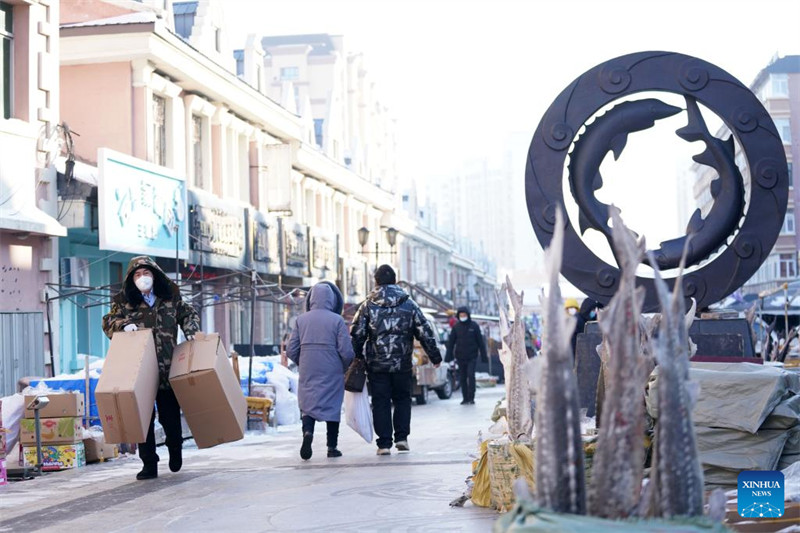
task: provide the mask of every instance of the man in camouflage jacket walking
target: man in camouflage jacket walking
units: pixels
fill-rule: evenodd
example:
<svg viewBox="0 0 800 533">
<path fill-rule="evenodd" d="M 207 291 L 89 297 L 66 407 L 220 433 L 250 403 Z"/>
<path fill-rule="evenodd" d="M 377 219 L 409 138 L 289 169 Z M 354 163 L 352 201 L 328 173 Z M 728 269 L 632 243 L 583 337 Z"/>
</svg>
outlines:
<svg viewBox="0 0 800 533">
<path fill-rule="evenodd" d="M 351 338 L 356 357 L 366 357 L 368 376 L 371 386 L 373 419 L 377 437 L 378 455 L 389 455 L 392 444 L 392 432 L 394 428 L 394 441 L 398 451 L 409 451 L 407 438 L 410 433 L 412 372 L 413 368 L 412 357 L 414 338 L 418 340 L 433 364 L 438 367 L 442 361 L 434 331 L 418 306 L 403 289 L 396 285 L 396 274 L 389 265 L 382 265 L 375 272 L 376 287 L 356 312 L 351 329 Z M 394 417 L 390 410 L 394 404 Z"/>
<path fill-rule="evenodd" d="M 153 260 L 146 256 L 137 256 L 130 261 L 123 284 L 122 290 L 113 297 L 111 311 L 103 317 L 103 330 L 110 339 L 116 331 L 133 331 L 143 328 L 152 328 L 159 370 L 159 387 L 156 398 L 159 420 L 165 431 L 167 447 L 170 455 L 169 466 L 171 471 L 178 472 L 182 465 L 182 433 L 180 415 L 180 407 L 169 382 L 169 376 L 174 347 L 177 342 L 178 325 L 182 329 L 187 339 L 192 339 L 199 329 L 199 317 L 194 308 L 182 300 L 179 289 Z M 155 409 L 151 418 L 146 442 L 139 444 L 139 455 L 144 464 L 142 471 L 136 476 L 139 480 L 156 478 L 159 458 L 156 452 L 154 431 Z"/>
</svg>

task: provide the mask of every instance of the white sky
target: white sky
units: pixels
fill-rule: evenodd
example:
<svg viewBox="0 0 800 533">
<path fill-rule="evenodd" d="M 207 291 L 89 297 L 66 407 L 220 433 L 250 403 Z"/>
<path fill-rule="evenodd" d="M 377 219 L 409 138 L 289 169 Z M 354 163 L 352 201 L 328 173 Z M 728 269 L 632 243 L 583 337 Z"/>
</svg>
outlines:
<svg viewBox="0 0 800 533">
<path fill-rule="evenodd" d="M 796 0 L 587 1 L 499 0 L 225 0 L 225 15 L 234 47 L 242 47 L 247 32 L 268 35 L 303 33 L 345 34 L 345 46 L 351 51 L 363 52 L 385 102 L 399 121 L 401 180 L 416 179 L 418 183 L 456 171 L 465 160 L 497 154 L 510 132 L 525 132 L 530 139 L 542 115 L 557 94 L 582 72 L 613 57 L 639 51 L 664 50 L 692 55 L 716 64 L 748 85 L 774 55 L 800 54 L 800 3 Z M 681 168 L 687 168 L 691 161 L 670 159 L 683 157 L 672 153 L 658 157 L 659 174 L 648 176 L 644 191 L 633 186 L 641 183 L 628 182 L 616 192 L 633 202 L 637 194 L 671 194 Z M 674 208 L 667 206 L 658 216 L 668 228 L 656 237 L 660 239 L 672 237 L 685 222 L 675 223 Z M 641 213 L 630 212 L 630 217 L 652 217 L 652 210 L 641 209 Z M 519 180 L 524 180 L 524 160 L 519 161 Z M 638 149 L 630 142 L 626 151 Z"/>
</svg>

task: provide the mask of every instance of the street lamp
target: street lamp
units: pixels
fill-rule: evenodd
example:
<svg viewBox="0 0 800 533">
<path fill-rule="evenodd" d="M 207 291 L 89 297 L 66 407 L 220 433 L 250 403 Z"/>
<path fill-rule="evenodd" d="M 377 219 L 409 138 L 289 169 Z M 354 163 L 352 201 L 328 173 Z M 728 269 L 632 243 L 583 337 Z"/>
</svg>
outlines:
<svg viewBox="0 0 800 533">
<path fill-rule="evenodd" d="M 392 227 L 386 228 L 386 238 L 391 250 L 387 252 L 381 252 L 379 248 L 379 243 L 376 239 L 375 246 L 375 252 L 370 252 L 364 250 L 368 242 L 370 231 L 367 227 L 363 227 L 358 230 L 358 241 L 362 248 L 361 253 L 366 255 L 372 253 L 374 253 L 375 257 L 376 268 L 377 268 L 380 255 L 388 254 L 393 256 L 397 253 L 394 249 L 398 233 L 398 230 Z"/>
</svg>

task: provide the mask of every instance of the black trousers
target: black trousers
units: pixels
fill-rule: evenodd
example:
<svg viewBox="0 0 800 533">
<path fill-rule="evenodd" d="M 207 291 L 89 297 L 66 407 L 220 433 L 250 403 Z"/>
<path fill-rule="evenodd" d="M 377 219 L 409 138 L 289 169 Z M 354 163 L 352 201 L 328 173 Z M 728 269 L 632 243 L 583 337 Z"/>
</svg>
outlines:
<svg viewBox="0 0 800 533">
<path fill-rule="evenodd" d="M 340 423 L 336 421 L 326 421 L 327 436 L 327 447 L 330 449 L 335 449 L 338 444 L 338 436 Z M 315 419 L 307 415 L 302 415 L 302 430 L 304 434 L 308 432 L 314 434 L 315 423 Z"/>
<path fill-rule="evenodd" d="M 468 402 L 474 401 L 476 387 L 475 376 L 476 359 L 472 359 L 470 360 L 458 360 L 459 376 L 460 387 L 462 391 L 463 401 Z"/>
<path fill-rule="evenodd" d="M 182 433 L 180 413 L 180 407 L 172 388 L 165 390 L 159 389 L 156 398 L 156 403 L 159 422 L 164 427 L 167 448 L 171 451 L 182 447 Z M 160 458 L 156 453 L 156 447 L 154 431 L 154 424 L 156 413 L 154 408 L 150 423 L 146 441 L 139 444 L 139 456 L 145 465 L 156 465 Z"/>
<path fill-rule="evenodd" d="M 382 373 L 374 372 L 369 374 L 368 378 L 371 384 L 373 420 L 379 448 L 392 448 L 392 432 L 394 429 L 394 442 L 407 440 L 410 433 L 412 372 L 394 373 Z M 392 406 L 395 410 L 392 416 Z"/>
</svg>

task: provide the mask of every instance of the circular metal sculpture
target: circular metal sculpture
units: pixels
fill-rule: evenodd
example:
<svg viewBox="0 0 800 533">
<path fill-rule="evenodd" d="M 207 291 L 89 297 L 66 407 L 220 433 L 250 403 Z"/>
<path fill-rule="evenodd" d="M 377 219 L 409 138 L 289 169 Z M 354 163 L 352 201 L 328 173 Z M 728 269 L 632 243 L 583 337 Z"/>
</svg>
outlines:
<svg viewBox="0 0 800 533">
<path fill-rule="evenodd" d="M 684 236 L 664 242 L 653 253 L 661 270 L 677 268 L 688 239 L 686 266 L 702 265 L 682 278 L 686 297 L 696 299 L 699 310 L 731 294 L 753 275 L 768 256 L 782 227 L 788 200 L 788 170 L 783 144 L 767 111 L 748 88 L 722 69 L 698 58 L 670 52 L 641 52 L 615 58 L 591 69 L 571 83 L 552 103 L 538 126 L 531 143 L 526 170 L 526 201 L 531 222 L 541 246 L 548 246 L 552 237 L 556 210 L 561 208 L 566 222 L 562 274 L 579 289 L 604 305 L 615 294 L 620 278 L 619 268 L 603 261 L 586 246 L 567 219 L 561 183 L 568 154 L 569 189 L 579 209 L 578 228 L 582 235 L 590 227 L 606 235 L 613 252 L 609 222 L 609 206 L 598 201 L 594 192 L 603 185 L 599 167 L 609 150 L 618 158 L 626 143 L 628 134 L 649 128 L 658 120 L 684 111 L 654 98 L 623 101 L 595 119 L 576 140 L 576 132 L 604 106 L 639 92 L 665 92 L 683 96 L 686 102 L 687 125 L 675 132 L 683 141 L 704 141 L 705 150 L 693 158 L 697 163 L 713 168 L 717 175 L 709 187 L 714 204 L 704 218 L 698 209 L 691 218 Z M 739 141 L 750 170 L 749 199 L 745 213 L 745 182 L 734 158 L 733 137 L 723 140 L 709 133 L 698 106 L 698 101 L 718 115 Z M 658 307 L 652 278 L 639 276 L 636 283 L 647 289 L 643 312 L 655 311 Z M 702 262 L 721 250 L 712 261 Z"/>
</svg>

